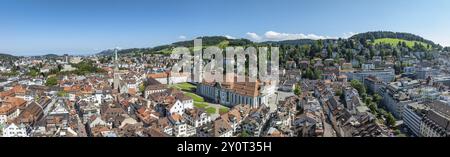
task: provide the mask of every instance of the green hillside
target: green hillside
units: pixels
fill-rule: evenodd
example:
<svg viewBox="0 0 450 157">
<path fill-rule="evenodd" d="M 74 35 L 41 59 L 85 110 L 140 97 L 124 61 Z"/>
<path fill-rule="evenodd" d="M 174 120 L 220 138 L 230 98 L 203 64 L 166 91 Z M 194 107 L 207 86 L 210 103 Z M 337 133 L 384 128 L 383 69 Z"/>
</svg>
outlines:
<svg viewBox="0 0 450 157">
<path fill-rule="evenodd" d="M 379 39 L 374 39 L 376 40 L 372 43 L 376 45 L 379 44 L 389 44 L 393 46 L 399 45 L 398 44 L 399 42 L 402 43 L 404 42 L 409 48 L 413 48 L 415 43 L 422 45 L 429 50 L 432 48 L 432 45 L 423 42 L 417 41 L 410 41 L 402 39 L 388 38 L 383 38 Z"/>
</svg>

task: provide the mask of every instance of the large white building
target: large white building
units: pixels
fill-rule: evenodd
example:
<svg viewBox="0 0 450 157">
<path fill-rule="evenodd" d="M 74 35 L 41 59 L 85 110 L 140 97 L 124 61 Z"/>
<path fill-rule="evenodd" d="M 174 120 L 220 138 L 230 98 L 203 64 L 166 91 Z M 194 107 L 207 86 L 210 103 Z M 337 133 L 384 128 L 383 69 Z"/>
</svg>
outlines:
<svg viewBox="0 0 450 157">
<path fill-rule="evenodd" d="M 221 82 L 223 83 L 215 82 L 203 82 L 198 84 L 196 93 L 214 102 L 227 106 L 232 107 L 239 104 L 246 104 L 250 105 L 255 108 L 262 104 L 268 104 L 269 97 L 273 95 L 275 91 L 275 83 L 266 82 L 264 83 L 259 81 L 251 82 L 247 79 L 243 82 L 237 82 L 235 77 L 235 82 Z"/>
<path fill-rule="evenodd" d="M 405 110 L 405 105 L 413 102 L 420 101 L 428 101 L 433 100 L 428 96 L 437 94 L 433 92 L 427 92 L 428 87 L 420 87 L 419 82 L 415 81 L 400 81 L 398 82 L 392 82 L 387 85 L 380 88 L 378 92 L 383 98 L 381 103 L 386 106 L 389 112 L 391 112 L 397 119 L 402 119 L 404 108 Z M 421 89 L 424 92 L 420 92 Z"/>
<path fill-rule="evenodd" d="M 26 126 L 22 124 L 18 125 L 17 125 L 13 123 L 6 125 L 3 129 L 3 137 L 29 137 L 29 131 L 28 131 Z"/>
<path fill-rule="evenodd" d="M 403 121 L 404 123 L 412 134 L 417 137 L 421 137 L 421 133 L 420 131 L 421 127 L 421 123 L 424 115 L 423 116 L 423 111 L 425 111 L 426 107 L 427 106 L 423 104 L 418 102 L 413 102 L 415 103 L 411 103 L 404 106 L 403 119 Z"/>
<path fill-rule="evenodd" d="M 386 83 L 388 83 L 395 80 L 395 73 L 394 69 L 377 69 L 375 70 L 369 70 L 359 71 L 352 73 L 346 73 L 347 76 L 348 74 L 349 79 L 354 80 L 352 79 L 357 80 L 363 83 L 366 81 L 364 80 L 370 76 L 373 76 Z"/>
</svg>

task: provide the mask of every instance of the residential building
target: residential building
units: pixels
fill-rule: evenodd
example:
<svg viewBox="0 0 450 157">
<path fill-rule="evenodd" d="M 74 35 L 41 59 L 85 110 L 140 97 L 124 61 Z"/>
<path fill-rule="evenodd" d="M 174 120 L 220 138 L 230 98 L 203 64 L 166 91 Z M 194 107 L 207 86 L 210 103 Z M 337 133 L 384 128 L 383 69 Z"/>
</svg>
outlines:
<svg viewBox="0 0 450 157">
<path fill-rule="evenodd" d="M 1 137 L 29 137 L 29 134 L 30 130 L 26 125 L 22 124 L 17 125 L 13 123 L 11 124 L 7 124 L 9 125 L 4 126 L 3 131 L 2 130 L 3 136 Z"/>
<path fill-rule="evenodd" d="M 357 80 L 363 83 L 364 83 L 366 78 L 370 76 L 371 76 L 375 77 L 384 82 L 387 83 L 394 81 L 395 77 L 395 73 L 394 69 L 375 69 L 373 70 L 369 70 L 357 71 L 350 75 L 351 80 Z"/>
<path fill-rule="evenodd" d="M 427 106 L 424 104 L 420 102 L 415 102 L 407 104 L 403 107 L 405 107 L 403 114 L 403 121 L 406 126 L 412 135 L 416 136 L 417 137 L 421 137 L 420 126 L 421 128 L 421 123 L 426 112 Z"/>
<path fill-rule="evenodd" d="M 435 101 L 433 102 L 428 104 L 430 108 L 428 111 L 425 115 L 420 126 L 420 128 L 421 136 L 426 137 L 449 137 L 450 135 L 450 106 L 447 104 L 443 103 L 439 101 Z"/>
<path fill-rule="evenodd" d="M 194 109 L 189 109 L 185 110 L 185 114 L 183 116 L 187 124 L 191 125 L 197 128 L 198 127 L 205 125 L 211 122 L 211 117 L 203 110 L 205 109 L 197 108 L 192 108 Z"/>
</svg>

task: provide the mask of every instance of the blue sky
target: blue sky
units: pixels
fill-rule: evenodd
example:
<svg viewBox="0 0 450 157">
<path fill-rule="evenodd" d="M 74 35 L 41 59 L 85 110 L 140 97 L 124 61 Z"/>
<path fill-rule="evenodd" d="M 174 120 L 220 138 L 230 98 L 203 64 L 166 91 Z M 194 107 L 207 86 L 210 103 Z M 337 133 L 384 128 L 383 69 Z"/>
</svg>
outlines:
<svg viewBox="0 0 450 157">
<path fill-rule="evenodd" d="M 140 47 L 150 47 L 182 40 L 195 38 L 199 36 L 224 35 L 237 38 L 246 38 L 257 41 L 302 38 L 312 38 L 347 37 L 355 33 L 380 30 L 407 32 L 417 34 L 443 45 L 450 47 L 450 1 L 446 0 L 188 0 L 62 0 L 0 0 L 0 53 L 7 53 L 17 55 L 38 55 L 52 53 L 88 54 L 115 47 L 127 48 Z"/>
</svg>

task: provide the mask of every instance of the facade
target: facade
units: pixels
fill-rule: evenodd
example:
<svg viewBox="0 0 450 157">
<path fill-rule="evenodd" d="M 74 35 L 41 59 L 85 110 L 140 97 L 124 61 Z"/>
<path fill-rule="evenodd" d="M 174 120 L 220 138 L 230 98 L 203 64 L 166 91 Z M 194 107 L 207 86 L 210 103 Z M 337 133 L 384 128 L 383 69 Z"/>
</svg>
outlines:
<svg viewBox="0 0 450 157">
<path fill-rule="evenodd" d="M 6 125 L 3 129 L 3 137 L 29 137 L 29 132 L 26 126 L 22 124 L 18 125 L 17 125 L 13 123 L 12 124 Z"/>
<path fill-rule="evenodd" d="M 159 106 L 159 111 L 164 114 L 172 114 L 176 113 L 180 115 L 183 115 L 186 109 L 190 109 L 194 108 L 193 102 L 192 98 L 185 95 L 182 92 L 175 89 L 170 89 L 163 92 L 156 93 L 150 94 L 148 99 L 149 99 L 157 106 Z"/>
<path fill-rule="evenodd" d="M 280 84 L 279 90 L 289 92 L 291 92 L 295 90 L 297 81 L 296 80 L 292 80 L 292 79 L 290 80 L 286 80 L 281 86 Z"/>
<path fill-rule="evenodd" d="M 188 124 L 193 126 L 197 128 L 198 127 L 205 125 L 211 122 L 211 118 L 203 109 L 193 108 L 194 109 L 189 109 L 185 110 L 184 118 Z"/>
<path fill-rule="evenodd" d="M 439 74 L 438 70 L 430 68 L 431 67 L 425 67 L 427 68 L 422 68 L 416 69 L 416 79 L 426 79 L 431 76 L 434 76 Z"/>
<path fill-rule="evenodd" d="M 175 84 L 188 82 L 190 78 L 190 74 L 188 73 L 175 73 L 171 74 L 163 72 L 161 73 L 156 73 L 150 74 L 147 76 L 156 80 L 162 84 Z"/>
<path fill-rule="evenodd" d="M 427 112 L 422 121 L 420 126 L 420 130 L 421 136 L 426 137 L 449 137 L 450 135 L 450 116 L 449 114 L 450 110 L 450 106 L 447 104 L 443 103 L 439 101 L 434 101 L 434 102 L 427 104 L 430 106 L 430 110 Z"/>
<path fill-rule="evenodd" d="M 376 77 L 372 76 L 370 76 L 366 78 L 365 79 L 364 83 L 367 88 L 369 93 L 378 93 L 380 88 L 383 86 L 383 82 Z"/>
<path fill-rule="evenodd" d="M 391 112 L 397 119 L 402 119 L 404 108 L 405 110 L 405 105 L 413 102 L 414 101 L 424 101 L 424 99 L 420 99 L 421 97 L 415 95 L 407 91 L 413 91 L 414 89 L 418 89 L 419 85 L 420 85 L 419 82 L 415 81 L 400 81 L 398 82 L 393 82 L 381 87 L 378 91 L 379 95 L 383 97 L 382 102 L 383 106 L 384 104 L 390 113 Z"/>
<path fill-rule="evenodd" d="M 252 136 L 259 137 L 261 134 L 268 118 L 269 118 L 269 109 L 267 106 L 263 105 L 256 109 L 252 109 L 252 110 L 247 117 L 248 118 L 245 118 L 241 125 L 242 131 L 244 131 L 246 132 Z"/>
<path fill-rule="evenodd" d="M 383 97 L 382 102 L 382 104 L 385 105 L 389 112 L 391 112 L 395 118 L 400 119 L 402 119 L 404 109 L 406 104 L 411 103 L 407 94 L 403 92 L 394 91 L 388 88 L 381 88 L 380 91 L 381 94 L 379 94 Z"/>
<path fill-rule="evenodd" d="M 5 123 L 8 121 L 6 120 L 11 120 L 19 116 L 21 107 L 22 108 L 26 108 L 25 107 L 27 103 L 24 99 L 13 97 L 4 97 L 2 101 L 0 104 L 0 124 Z"/>
<path fill-rule="evenodd" d="M 162 84 L 158 81 L 153 78 L 148 78 L 147 81 L 148 85 L 149 86 L 145 87 L 144 96 L 144 98 L 148 98 L 148 97 L 150 94 L 163 92 L 167 90 L 167 85 L 163 84 Z"/>
<path fill-rule="evenodd" d="M 424 111 L 426 107 L 424 104 L 416 102 L 417 103 L 411 103 L 404 106 L 405 108 L 403 114 L 403 119 L 404 123 L 412 134 L 417 137 L 421 137 L 421 131 L 420 133 L 421 128 L 421 125 L 424 114 Z"/>
<path fill-rule="evenodd" d="M 192 109 L 193 107 L 193 100 L 191 99 L 187 99 L 189 100 L 176 100 L 171 106 L 170 104 L 169 112 L 172 114 L 176 113 L 182 115 L 186 109 Z"/>
<path fill-rule="evenodd" d="M 366 78 L 370 76 L 373 76 L 386 83 L 388 83 L 395 80 L 395 73 L 394 69 L 384 69 L 382 70 L 372 70 L 358 71 L 353 73 L 351 77 L 352 81 L 354 79 L 364 83 Z"/>
</svg>

